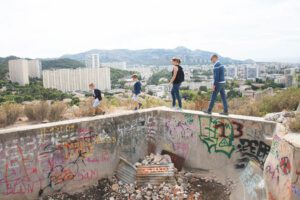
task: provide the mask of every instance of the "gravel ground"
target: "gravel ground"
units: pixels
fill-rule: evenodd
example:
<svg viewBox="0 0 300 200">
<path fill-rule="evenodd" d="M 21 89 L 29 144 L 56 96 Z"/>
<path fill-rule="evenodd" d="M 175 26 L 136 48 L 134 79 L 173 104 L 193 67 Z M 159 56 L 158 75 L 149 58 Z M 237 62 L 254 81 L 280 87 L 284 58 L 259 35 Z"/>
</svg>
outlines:
<svg viewBox="0 0 300 200">
<path fill-rule="evenodd" d="M 103 179 L 98 181 L 98 184 L 89 188 L 82 192 L 73 194 L 58 193 L 43 197 L 43 200 L 134 200 L 138 198 L 129 198 L 130 195 L 128 191 L 124 190 L 124 186 L 122 189 L 121 183 L 117 184 L 114 180 Z M 230 189 L 217 181 L 207 178 L 201 178 L 194 176 L 190 172 L 188 176 L 185 174 L 183 178 L 187 180 L 188 195 L 184 198 L 176 197 L 167 197 L 159 198 L 159 194 L 157 200 L 180 200 L 184 199 L 191 200 L 195 199 L 200 200 L 229 200 Z M 146 193 L 142 193 L 142 199 L 148 199 L 146 200 L 157 199 L 152 197 L 146 196 Z M 144 191 L 140 188 L 133 188 L 137 191 Z M 117 190 L 113 187 L 118 186 L 119 190 Z M 153 189 L 151 192 L 153 194 L 156 192 Z M 146 191 L 149 191 L 149 189 L 146 188 Z"/>
</svg>

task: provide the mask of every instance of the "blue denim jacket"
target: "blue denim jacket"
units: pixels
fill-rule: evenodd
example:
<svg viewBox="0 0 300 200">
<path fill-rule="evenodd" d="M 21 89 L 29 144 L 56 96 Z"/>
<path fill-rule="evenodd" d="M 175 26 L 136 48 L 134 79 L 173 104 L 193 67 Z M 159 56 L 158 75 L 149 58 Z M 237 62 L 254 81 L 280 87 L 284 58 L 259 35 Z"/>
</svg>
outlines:
<svg viewBox="0 0 300 200">
<path fill-rule="evenodd" d="M 214 84 L 216 87 L 218 83 L 225 83 L 225 70 L 223 65 L 219 62 L 218 62 L 216 63 L 215 63 L 213 71 L 214 77 Z"/>
</svg>

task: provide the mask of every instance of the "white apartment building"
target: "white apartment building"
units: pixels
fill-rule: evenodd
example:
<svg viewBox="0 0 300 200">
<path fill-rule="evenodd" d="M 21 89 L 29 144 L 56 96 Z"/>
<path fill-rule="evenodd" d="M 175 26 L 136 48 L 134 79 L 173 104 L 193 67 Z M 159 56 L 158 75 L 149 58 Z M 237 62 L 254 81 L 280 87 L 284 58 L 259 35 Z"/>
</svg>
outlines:
<svg viewBox="0 0 300 200">
<path fill-rule="evenodd" d="M 86 68 L 68 69 L 46 70 L 43 71 L 43 84 L 45 88 L 55 88 L 62 91 L 66 92 L 75 91 L 90 91 L 88 86 L 90 83 L 94 83 L 96 87 L 102 90 L 111 90 L 110 68 L 105 67 L 103 68 Z"/>
<path fill-rule="evenodd" d="M 90 54 L 86 56 L 86 58 L 85 63 L 87 68 L 99 68 L 100 66 L 100 59 L 99 54 Z"/>
<path fill-rule="evenodd" d="M 212 80 L 204 80 L 200 82 L 184 82 L 182 83 L 182 87 L 187 87 L 191 90 L 199 90 L 201 86 L 203 86 L 209 89 L 210 88 L 212 88 L 213 82 Z"/>
<path fill-rule="evenodd" d="M 230 67 L 225 67 L 226 73 L 227 78 L 234 79 L 234 78 L 238 78 L 238 71 L 237 66 L 228 66 Z"/>
<path fill-rule="evenodd" d="M 41 78 L 42 74 L 42 65 L 40 60 L 35 59 L 33 60 L 28 60 L 28 73 L 30 78 Z"/>
<path fill-rule="evenodd" d="M 251 79 L 253 80 L 257 78 L 258 78 L 258 67 L 256 66 L 247 66 L 246 71 L 246 78 L 247 80 L 251 80 Z"/>
<path fill-rule="evenodd" d="M 105 63 L 101 63 L 101 67 L 108 67 L 117 69 L 126 70 L 127 68 L 127 63 L 125 62 L 107 62 Z"/>
<path fill-rule="evenodd" d="M 18 83 L 23 86 L 27 84 L 29 84 L 28 61 L 25 59 L 19 59 L 15 60 L 9 60 L 9 73 L 10 81 Z"/>
<path fill-rule="evenodd" d="M 152 92 L 154 96 L 162 98 L 165 97 L 163 98 L 169 99 L 171 98 L 170 93 L 170 89 L 171 89 L 169 84 L 161 84 L 159 85 L 147 85 L 145 88 L 146 93 Z"/>
</svg>

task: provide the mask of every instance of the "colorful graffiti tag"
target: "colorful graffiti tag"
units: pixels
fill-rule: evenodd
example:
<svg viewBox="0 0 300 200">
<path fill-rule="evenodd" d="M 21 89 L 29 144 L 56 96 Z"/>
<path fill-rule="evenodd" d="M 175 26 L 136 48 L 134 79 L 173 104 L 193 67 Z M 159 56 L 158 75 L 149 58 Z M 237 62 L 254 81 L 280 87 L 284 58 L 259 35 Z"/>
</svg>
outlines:
<svg viewBox="0 0 300 200">
<path fill-rule="evenodd" d="M 45 192 L 58 191 L 62 190 L 69 182 L 74 181 L 80 182 L 84 180 L 96 179 L 99 175 L 99 165 L 96 169 L 94 164 L 107 163 L 112 162 L 110 157 L 118 143 L 118 139 L 115 131 L 108 132 L 114 128 L 105 128 L 108 126 L 99 127 L 95 126 L 87 127 L 78 127 L 78 125 L 72 124 L 70 125 L 62 125 L 55 127 L 44 128 L 35 130 L 37 134 L 31 133 L 22 137 L 11 139 L 0 143 L 0 195 L 6 196 L 19 195 L 33 195 L 36 197 L 45 193 Z M 142 123 L 140 126 L 144 126 Z"/>
<path fill-rule="evenodd" d="M 291 165 L 290 161 L 288 157 L 282 157 L 280 160 L 280 168 L 282 171 L 284 175 L 286 175 L 290 173 L 291 171 Z"/>
<path fill-rule="evenodd" d="M 237 168 L 245 168 L 248 162 L 251 160 L 258 162 L 260 164 L 261 168 L 263 168 L 265 161 L 268 155 L 270 150 L 270 146 L 265 143 L 261 141 L 245 139 L 240 139 L 240 144 L 237 145 L 237 152 L 240 152 L 241 154 L 241 158 L 239 159 L 238 160 L 236 165 L 234 166 Z"/>
<path fill-rule="evenodd" d="M 210 153 L 214 152 L 218 153 L 222 153 L 225 154 L 229 159 L 236 148 L 234 144 L 234 139 L 237 138 L 241 137 L 243 134 L 243 125 L 240 123 L 233 121 L 228 120 L 230 119 L 219 119 L 208 117 L 199 116 L 200 130 L 199 139 L 207 146 L 209 154 Z"/>
</svg>

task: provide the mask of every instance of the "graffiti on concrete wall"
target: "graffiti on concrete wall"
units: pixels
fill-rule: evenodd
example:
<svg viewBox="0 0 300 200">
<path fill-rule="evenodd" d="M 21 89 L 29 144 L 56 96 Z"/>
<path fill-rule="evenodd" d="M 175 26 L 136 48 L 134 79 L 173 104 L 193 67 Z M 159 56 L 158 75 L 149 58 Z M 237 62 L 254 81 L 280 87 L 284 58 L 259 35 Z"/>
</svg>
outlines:
<svg viewBox="0 0 300 200">
<path fill-rule="evenodd" d="M 239 139 L 239 143 L 237 146 L 237 152 L 240 152 L 241 156 L 241 158 L 237 160 L 237 164 L 234 166 L 237 168 L 245 168 L 248 162 L 251 160 L 258 162 L 260 164 L 261 168 L 263 168 L 265 161 L 268 155 L 271 147 L 262 141 L 253 140 L 247 139 L 241 138 L 243 139 Z"/>
<path fill-rule="evenodd" d="M 175 153 L 185 158 L 187 158 L 189 154 L 190 149 L 190 145 L 195 142 L 197 141 L 195 140 L 199 126 L 197 122 L 197 117 L 196 115 L 188 114 L 178 114 L 174 116 L 169 116 L 164 120 L 165 134 L 165 138 L 168 142 L 169 143 L 163 145 L 164 149 Z"/>
<path fill-rule="evenodd" d="M 280 160 L 280 164 L 279 162 L 280 169 L 281 169 L 283 174 L 286 175 L 290 174 L 291 170 L 291 164 L 289 159 L 286 155 L 284 158 L 283 156 Z"/>
<path fill-rule="evenodd" d="M 117 125 L 117 132 L 119 136 L 119 140 L 118 142 L 121 147 L 121 151 L 125 153 L 128 153 L 133 154 L 137 152 L 136 147 L 137 149 L 138 143 L 142 140 L 138 137 L 145 137 L 144 133 L 146 132 L 146 119 L 142 118 L 135 118 L 137 119 L 132 119 L 124 122 Z"/>
<path fill-rule="evenodd" d="M 273 138 L 271 147 L 270 152 L 271 156 L 272 154 L 277 160 L 279 157 L 279 148 L 280 140 L 281 140 L 276 134 Z"/>
<path fill-rule="evenodd" d="M 213 118 L 209 117 L 199 116 L 200 130 L 199 137 L 202 142 L 207 146 L 209 154 L 210 153 L 214 152 L 218 153 L 222 153 L 225 154 L 229 159 L 236 148 L 234 144 L 234 140 L 235 138 L 239 138 L 243 136 L 243 124 L 240 123 L 236 121 L 227 119 L 221 119 Z"/>
<path fill-rule="evenodd" d="M 300 161 L 298 161 L 298 164 L 295 171 L 295 178 L 293 182 L 293 184 L 300 184 Z"/>
<path fill-rule="evenodd" d="M 240 157 L 235 165 L 237 169 L 245 168 L 249 161 L 255 161 L 259 163 L 262 169 L 270 150 L 270 146 L 264 142 L 265 140 L 263 137 L 263 128 L 261 124 L 254 124 L 251 122 L 238 122 L 240 121 L 224 118 L 215 118 L 203 116 L 199 116 L 200 130 L 199 137 L 202 142 L 207 146 L 209 154 L 213 152 L 225 154 L 230 159 L 233 153 L 239 153 Z"/>
<path fill-rule="evenodd" d="M 295 185 L 292 185 L 292 191 L 294 195 L 298 198 L 300 198 L 300 188 Z"/>
<path fill-rule="evenodd" d="M 125 121 L 121 122 L 117 125 L 113 124 L 109 125 L 110 121 L 101 126 L 96 124 L 89 126 L 80 126 L 75 124 L 67 125 L 62 125 L 35 130 L 38 134 L 31 134 L 21 137 L 4 141 L 0 145 L 0 195 L 8 196 L 13 195 L 42 195 L 46 192 L 59 191 L 71 182 L 89 180 L 95 179 L 101 175 L 99 171 L 99 164 L 112 162 L 111 156 L 117 146 L 124 147 L 124 151 L 129 150 L 131 152 L 137 143 L 137 139 L 131 136 L 134 134 L 143 134 L 145 130 L 145 119 L 136 119 L 129 123 Z"/>
<path fill-rule="evenodd" d="M 158 122 L 156 118 L 152 116 L 149 116 L 146 121 L 147 133 L 146 138 L 147 136 L 147 140 L 151 142 L 155 142 L 156 141 L 156 137 L 158 129 Z"/>
<path fill-rule="evenodd" d="M 194 135 L 197 129 L 198 128 L 193 125 L 193 121 L 191 121 L 190 117 L 186 120 L 179 119 L 175 117 L 172 118 L 167 120 L 166 120 L 165 124 L 166 130 L 166 134 L 174 141 L 184 139 L 192 138 L 196 135 Z"/>
<path fill-rule="evenodd" d="M 298 198 L 300 198 L 300 160 L 297 160 L 297 163 L 295 167 L 295 174 L 293 178 L 292 185 L 292 193 Z M 295 156 L 297 156 L 298 152 L 297 153 L 296 151 Z"/>
<path fill-rule="evenodd" d="M 293 162 L 295 162 L 296 155 L 294 154 L 294 150 L 292 146 L 284 140 L 282 140 L 279 136 L 275 135 L 273 138 L 273 140 L 269 156 L 265 165 L 264 171 L 266 184 L 268 185 L 268 191 L 269 199 L 273 198 L 276 199 L 293 199 L 292 197 L 293 195 L 299 198 L 297 195 L 298 189 L 296 182 L 298 181 L 295 175 L 297 175 L 297 166 L 293 167 Z"/>
</svg>

